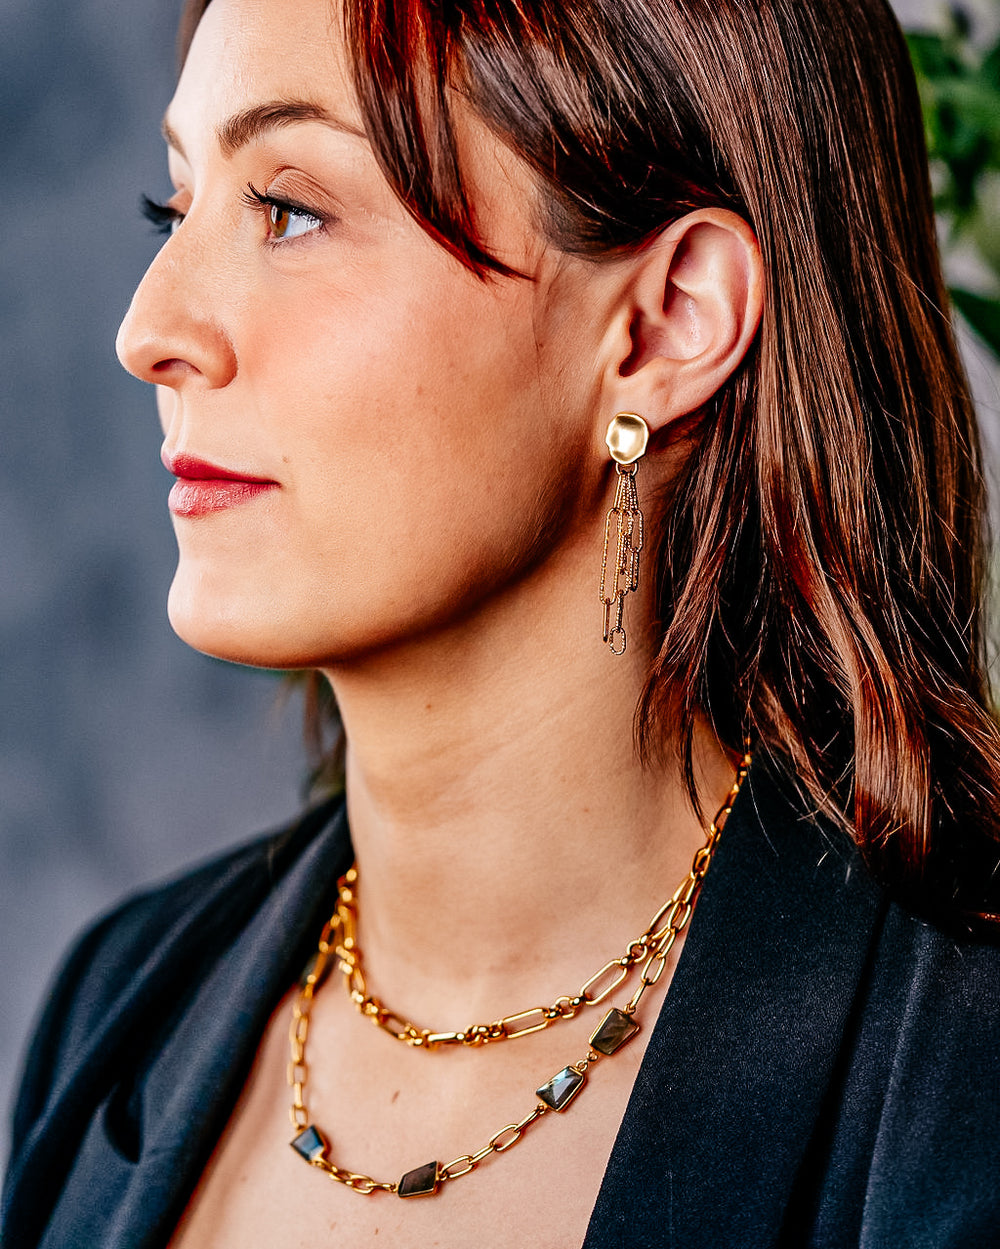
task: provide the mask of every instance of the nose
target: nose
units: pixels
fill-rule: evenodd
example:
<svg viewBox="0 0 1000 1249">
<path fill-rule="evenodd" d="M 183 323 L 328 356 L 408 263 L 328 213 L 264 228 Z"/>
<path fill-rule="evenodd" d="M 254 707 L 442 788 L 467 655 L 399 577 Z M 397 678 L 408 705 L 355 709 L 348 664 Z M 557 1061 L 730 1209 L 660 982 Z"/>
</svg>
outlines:
<svg viewBox="0 0 1000 1249">
<path fill-rule="evenodd" d="M 222 388 L 235 378 L 237 365 L 235 348 L 224 323 L 225 296 L 212 279 L 210 262 L 203 249 L 194 247 L 182 228 L 167 240 L 143 277 L 118 332 L 115 349 L 123 368 L 142 380 L 176 389 L 188 383 L 199 383 L 210 388 Z"/>
</svg>

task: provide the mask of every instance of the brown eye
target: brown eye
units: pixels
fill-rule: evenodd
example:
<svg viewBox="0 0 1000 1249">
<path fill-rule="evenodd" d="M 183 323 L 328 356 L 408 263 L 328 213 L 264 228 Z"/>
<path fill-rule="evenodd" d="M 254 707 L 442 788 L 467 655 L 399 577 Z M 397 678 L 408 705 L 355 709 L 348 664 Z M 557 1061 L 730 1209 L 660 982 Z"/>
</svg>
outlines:
<svg viewBox="0 0 1000 1249">
<path fill-rule="evenodd" d="M 292 239 L 311 232 L 323 224 L 322 219 L 302 209 L 276 201 L 269 201 L 268 216 L 269 234 L 272 239 Z"/>
<path fill-rule="evenodd" d="M 286 235 L 291 218 L 290 212 L 277 204 L 271 204 L 269 214 L 270 231 L 274 237 L 281 238 Z"/>
<path fill-rule="evenodd" d="M 327 219 L 295 204 L 268 195 L 256 189 L 252 183 L 248 183 L 242 198 L 244 203 L 256 211 L 266 216 L 268 240 L 277 241 L 296 238 L 321 228 Z"/>
</svg>

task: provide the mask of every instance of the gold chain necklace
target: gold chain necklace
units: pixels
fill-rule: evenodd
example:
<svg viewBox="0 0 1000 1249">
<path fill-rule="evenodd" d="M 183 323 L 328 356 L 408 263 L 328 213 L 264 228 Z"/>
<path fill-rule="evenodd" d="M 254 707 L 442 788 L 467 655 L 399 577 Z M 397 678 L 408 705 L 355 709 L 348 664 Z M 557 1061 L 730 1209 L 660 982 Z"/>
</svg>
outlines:
<svg viewBox="0 0 1000 1249">
<path fill-rule="evenodd" d="M 751 757 L 748 749 L 740 762 L 733 785 L 708 829 L 705 843 L 696 852 L 688 874 L 639 939 L 631 944 L 621 959 L 609 961 L 574 997 L 557 999 L 552 1008 L 536 1008 L 505 1017 L 496 1023 L 507 1025 L 541 1013 L 538 1023 L 493 1036 L 476 1030 L 484 1026 L 488 1032 L 493 1025 L 477 1025 L 460 1033 L 426 1033 L 377 1005 L 384 1017 L 374 1021 L 401 1040 L 422 1049 L 444 1044 L 482 1044 L 489 1040 L 510 1039 L 540 1030 L 564 1015 L 560 1003 L 575 1015 L 580 1008 L 603 1001 L 625 978 L 633 967 L 645 957 L 639 986 L 623 1008 L 611 1007 L 590 1037 L 586 1057 L 563 1068 L 534 1091 L 539 1101 L 519 1123 L 505 1125 L 476 1153 L 462 1155 L 444 1166 L 435 1160 L 405 1173 L 398 1181 L 382 1181 L 338 1167 L 328 1159 L 329 1140 L 310 1120 L 304 1096 L 307 1079 L 306 1045 L 314 996 L 332 959 L 336 959 L 351 988 L 368 1000 L 358 960 L 354 931 L 356 904 L 353 888 L 358 876 L 353 868 L 340 880 L 337 908 L 323 929 L 316 952 L 304 972 L 293 1009 L 287 1077 L 293 1095 L 290 1116 L 296 1134 L 290 1145 L 312 1165 L 351 1190 L 367 1195 L 380 1190 L 405 1198 L 434 1195 L 448 1182 L 472 1173 L 491 1153 L 502 1154 L 519 1142 L 528 1128 L 546 1113 L 564 1111 L 584 1086 L 589 1069 L 603 1058 L 612 1056 L 640 1030 L 634 1016 L 647 989 L 658 982 L 677 936 L 687 926 L 725 822 L 750 768 Z M 597 996 L 588 990 L 606 976 L 610 979 Z"/>
<path fill-rule="evenodd" d="M 349 997 L 360 1013 L 396 1040 L 426 1052 L 450 1045 L 477 1047 L 493 1042 L 515 1040 L 545 1029 L 554 1023 L 571 1020 L 584 1008 L 601 1004 L 626 980 L 635 966 L 646 959 L 668 933 L 670 913 L 679 906 L 675 897 L 663 904 L 640 936 L 629 943 L 623 955 L 609 961 L 583 984 L 576 994 L 559 996 L 549 1007 L 537 1006 L 504 1016 L 490 1023 L 471 1024 L 459 1031 L 437 1031 L 419 1027 L 386 1006 L 380 998 L 368 992 L 361 951 L 357 941 L 357 871 L 353 868 L 341 879 L 335 919 L 339 924 L 339 938 L 335 943 L 335 952 Z"/>
</svg>

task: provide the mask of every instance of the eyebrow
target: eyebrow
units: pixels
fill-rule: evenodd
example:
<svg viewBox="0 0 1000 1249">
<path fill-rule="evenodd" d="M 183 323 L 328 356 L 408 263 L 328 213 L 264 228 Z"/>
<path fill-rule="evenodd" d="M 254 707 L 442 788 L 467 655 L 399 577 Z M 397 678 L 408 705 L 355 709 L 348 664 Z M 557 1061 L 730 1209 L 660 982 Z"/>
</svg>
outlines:
<svg viewBox="0 0 1000 1249">
<path fill-rule="evenodd" d="M 338 117 L 319 104 L 304 100 L 284 100 L 276 99 L 254 105 L 231 116 L 216 128 L 216 137 L 224 156 L 230 158 L 240 149 L 259 138 L 268 131 L 308 121 L 320 122 L 332 129 L 363 139 L 368 139 L 364 131 Z M 167 143 L 186 159 L 183 144 L 165 116 L 160 128 Z"/>
</svg>

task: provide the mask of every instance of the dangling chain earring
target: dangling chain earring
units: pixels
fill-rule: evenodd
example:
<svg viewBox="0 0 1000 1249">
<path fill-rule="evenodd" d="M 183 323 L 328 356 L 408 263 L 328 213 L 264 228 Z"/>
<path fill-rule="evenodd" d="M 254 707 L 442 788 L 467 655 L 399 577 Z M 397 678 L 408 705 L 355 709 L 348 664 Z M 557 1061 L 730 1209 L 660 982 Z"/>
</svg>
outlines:
<svg viewBox="0 0 1000 1249">
<path fill-rule="evenodd" d="M 636 591 L 638 584 L 640 551 L 643 545 L 643 517 L 638 502 L 635 481 L 639 460 L 646 450 L 650 430 L 642 417 L 631 413 L 618 413 L 609 424 L 605 440 L 616 467 L 618 478 L 614 505 L 607 516 L 601 582 L 601 599 L 604 605 L 604 623 L 603 638 L 614 655 L 622 655 L 626 648 L 626 637 L 623 625 L 624 600 L 627 593 Z M 614 560 L 610 562 L 612 543 L 615 547 Z"/>
</svg>

